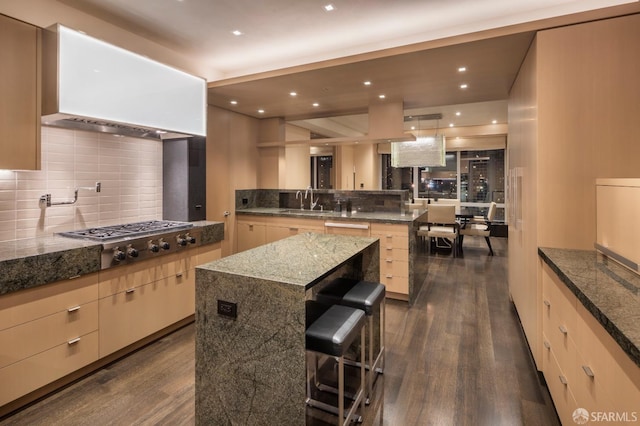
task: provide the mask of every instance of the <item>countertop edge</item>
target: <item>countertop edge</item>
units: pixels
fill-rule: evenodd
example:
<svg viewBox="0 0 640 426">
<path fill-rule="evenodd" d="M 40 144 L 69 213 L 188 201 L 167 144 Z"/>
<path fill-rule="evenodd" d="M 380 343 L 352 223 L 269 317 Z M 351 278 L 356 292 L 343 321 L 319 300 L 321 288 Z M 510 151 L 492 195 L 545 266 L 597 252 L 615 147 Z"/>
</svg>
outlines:
<svg viewBox="0 0 640 426">
<path fill-rule="evenodd" d="M 318 211 L 318 214 L 306 213 L 297 213 L 293 211 L 284 211 L 290 209 L 278 208 L 250 208 L 248 209 L 236 209 L 235 214 L 239 216 L 246 215 L 250 215 L 270 217 L 288 217 L 300 219 L 330 220 L 356 222 L 361 221 L 394 224 L 405 224 L 409 225 L 417 221 L 424 214 L 426 214 L 426 210 L 417 215 L 385 212 L 377 213 L 359 212 L 353 215 L 341 215 Z M 373 215 L 389 215 L 389 217 L 377 217 Z"/>
<path fill-rule="evenodd" d="M 584 293 L 549 255 L 545 251 L 545 247 L 538 247 L 538 254 L 542 259 L 577 298 L 582 304 L 592 315 L 636 365 L 640 368 L 640 348 L 628 338 L 622 330 L 601 311 L 599 307 L 588 298 Z M 589 251 L 594 253 L 595 256 L 595 251 Z"/>
</svg>

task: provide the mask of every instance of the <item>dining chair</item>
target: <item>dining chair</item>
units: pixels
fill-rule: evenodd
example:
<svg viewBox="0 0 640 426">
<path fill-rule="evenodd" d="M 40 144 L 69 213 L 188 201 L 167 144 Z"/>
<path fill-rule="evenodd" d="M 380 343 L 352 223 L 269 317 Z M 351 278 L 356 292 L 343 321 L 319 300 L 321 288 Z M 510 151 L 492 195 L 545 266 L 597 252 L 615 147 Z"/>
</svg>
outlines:
<svg viewBox="0 0 640 426">
<path fill-rule="evenodd" d="M 427 211 L 427 224 L 418 228 L 417 235 L 422 239 L 429 238 L 429 251 L 431 254 L 432 239 L 435 238 L 437 247 L 443 247 L 438 245 L 439 238 L 451 242 L 443 248 L 451 248 L 455 258 L 457 255 L 458 245 L 457 241 L 459 235 L 458 231 L 459 225 L 456 221 L 456 207 L 452 204 L 445 205 L 429 204 Z"/>
<path fill-rule="evenodd" d="M 487 215 L 484 219 L 474 217 L 474 219 L 458 230 L 460 235 L 459 242 L 460 250 L 462 253 L 463 247 L 463 240 L 465 235 L 474 236 L 480 236 L 484 237 L 488 247 L 490 256 L 494 255 L 491 244 L 490 239 L 491 228 L 497 209 L 497 205 L 495 202 L 491 202 Z"/>
</svg>

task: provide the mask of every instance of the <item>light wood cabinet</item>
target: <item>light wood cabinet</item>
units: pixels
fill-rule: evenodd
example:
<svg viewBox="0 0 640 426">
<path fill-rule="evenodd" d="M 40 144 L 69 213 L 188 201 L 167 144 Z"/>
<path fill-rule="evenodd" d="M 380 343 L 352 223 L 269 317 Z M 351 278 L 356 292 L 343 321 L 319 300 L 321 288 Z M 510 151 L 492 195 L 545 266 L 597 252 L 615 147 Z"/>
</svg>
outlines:
<svg viewBox="0 0 640 426">
<path fill-rule="evenodd" d="M 0 15 L 0 93 L 0 161 L 0 169 L 35 170 L 40 169 L 40 94 L 41 90 L 40 79 L 40 29 L 31 25 L 6 16 Z"/>
<path fill-rule="evenodd" d="M 266 218 L 249 216 L 242 216 L 238 218 L 236 226 L 237 242 L 237 248 L 236 252 L 239 252 L 251 249 L 257 247 L 266 243 Z"/>
<path fill-rule="evenodd" d="M 380 242 L 380 281 L 385 285 L 390 297 L 396 297 L 399 295 L 403 298 L 408 297 L 409 289 L 409 243 L 408 226 L 391 224 L 371 223 L 371 237 L 379 238 Z"/>
<path fill-rule="evenodd" d="M 542 265 L 542 296 L 543 300 L 542 335 L 543 346 L 542 361 L 542 369 L 558 414 L 563 424 L 571 424 L 573 420 L 572 415 L 575 409 L 583 408 L 592 413 L 614 413 L 624 416 L 638 411 L 638 401 L 640 401 L 640 368 L 626 355 L 622 349 L 569 289 L 547 265 Z"/>
<path fill-rule="evenodd" d="M 324 221 L 315 219 L 286 218 L 282 217 L 273 217 L 268 220 L 266 224 L 266 243 L 270 243 L 279 240 L 295 235 L 308 232 L 323 234 L 324 232 Z"/>
<path fill-rule="evenodd" d="M 11 384 L 6 386 L 0 386 L 0 406 L 41 387 L 97 360 L 98 356 L 98 273 L 4 295 L 0 299 L 0 383 Z"/>
</svg>

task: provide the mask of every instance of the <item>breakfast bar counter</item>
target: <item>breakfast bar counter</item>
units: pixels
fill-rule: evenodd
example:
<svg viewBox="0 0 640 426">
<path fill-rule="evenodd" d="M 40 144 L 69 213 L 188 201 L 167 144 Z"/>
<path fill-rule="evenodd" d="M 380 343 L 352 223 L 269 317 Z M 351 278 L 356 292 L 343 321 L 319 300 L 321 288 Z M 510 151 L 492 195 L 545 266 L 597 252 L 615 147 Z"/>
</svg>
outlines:
<svg viewBox="0 0 640 426">
<path fill-rule="evenodd" d="M 196 269 L 196 424 L 305 424 L 305 302 L 317 288 L 336 278 L 342 277 L 379 282 L 379 242 L 376 238 L 304 233 L 271 243 L 202 265 Z"/>
</svg>

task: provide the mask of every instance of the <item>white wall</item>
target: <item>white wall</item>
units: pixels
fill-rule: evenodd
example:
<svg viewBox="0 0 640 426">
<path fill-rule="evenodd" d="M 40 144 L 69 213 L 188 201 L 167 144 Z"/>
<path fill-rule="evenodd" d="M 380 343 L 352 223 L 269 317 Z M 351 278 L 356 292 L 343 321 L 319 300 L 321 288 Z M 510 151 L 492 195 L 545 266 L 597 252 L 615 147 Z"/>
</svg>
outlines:
<svg viewBox="0 0 640 426">
<path fill-rule="evenodd" d="M 0 170 L 0 241 L 29 238 L 69 230 L 162 218 L 162 142 L 128 137 L 120 137 L 104 134 L 42 127 L 42 169 L 38 171 L 14 171 Z M 69 206 L 54 206 L 41 209 L 38 201 L 41 195 L 50 193 L 53 201 L 72 200 L 75 187 L 94 186 L 97 181 L 102 182 L 102 190 L 99 194 L 88 190 L 80 190 L 77 203 Z"/>
</svg>

